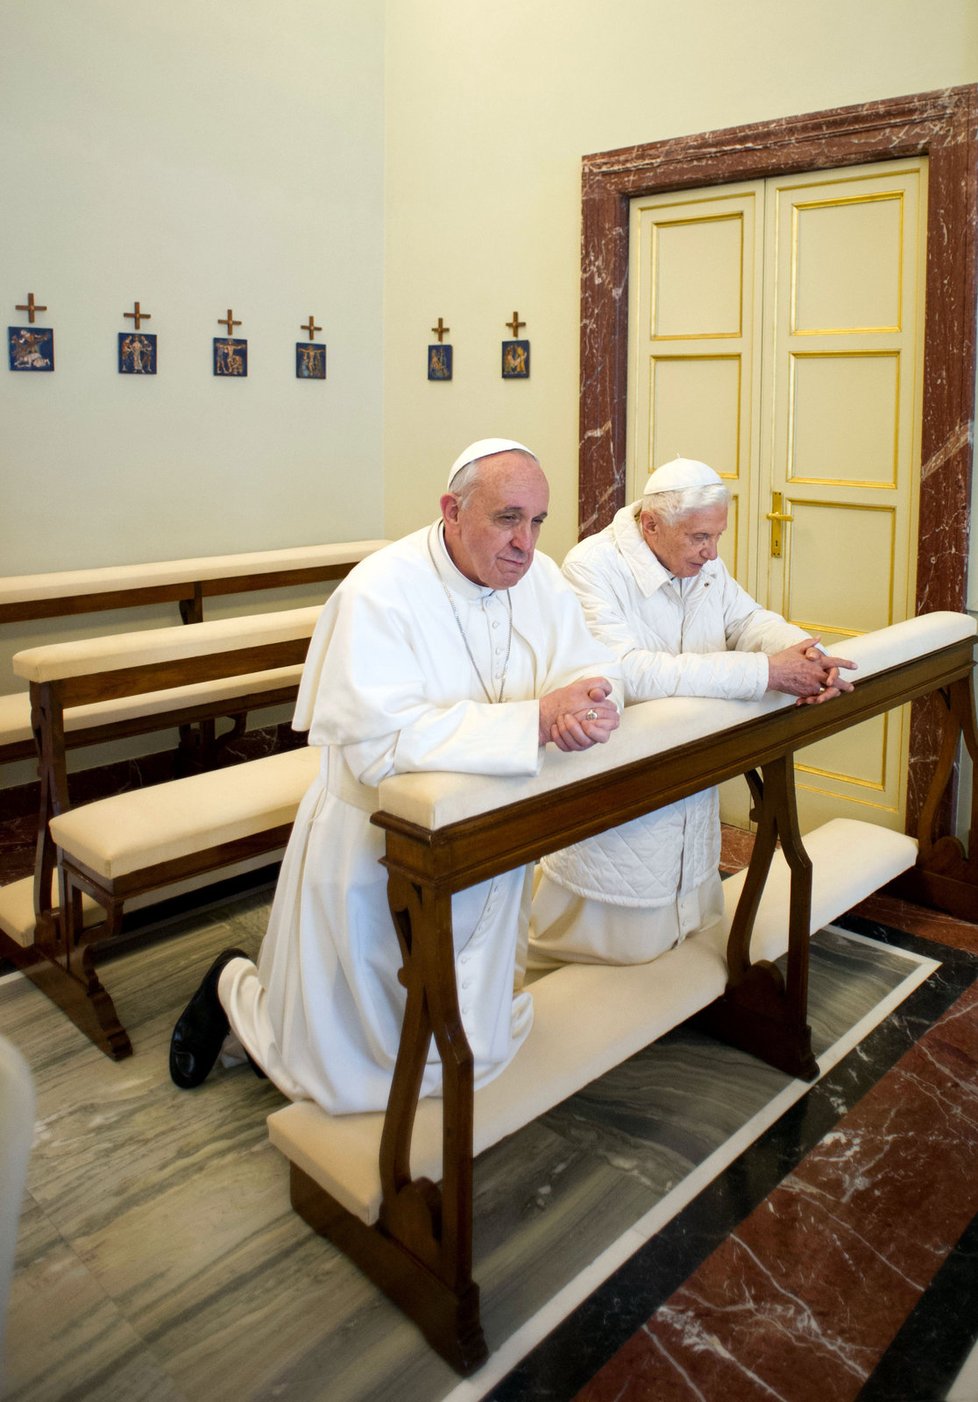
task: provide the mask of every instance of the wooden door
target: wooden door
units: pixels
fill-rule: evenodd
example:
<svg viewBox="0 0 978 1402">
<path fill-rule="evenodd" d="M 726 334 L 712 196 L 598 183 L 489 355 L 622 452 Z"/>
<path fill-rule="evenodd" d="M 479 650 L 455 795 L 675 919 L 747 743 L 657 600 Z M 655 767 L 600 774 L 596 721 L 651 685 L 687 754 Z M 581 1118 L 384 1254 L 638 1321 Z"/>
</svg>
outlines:
<svg viewBox="0 0 978 1402">
<path fill-rule="evenodd" d="M 639 199 L 633 202 L 629 410 L 630 497 L 638 496 L 649 468 L 679 453 L 712 463 L 735 493 L 723 558 L 742 584 L 760 600 L 844 654 L 846 638 L 900 620 L 912 612 L 918 499 L 926 160 L 917 159 Z M 902 828 L 905 798 L 908 715 L 891 714 L 802 753 L 796 771 L 803 825 L 807 828 L 842 813 Z M 724 787 L 724 819 L 746 825 L 747 801 L 742 785 Z"/>
</svg>

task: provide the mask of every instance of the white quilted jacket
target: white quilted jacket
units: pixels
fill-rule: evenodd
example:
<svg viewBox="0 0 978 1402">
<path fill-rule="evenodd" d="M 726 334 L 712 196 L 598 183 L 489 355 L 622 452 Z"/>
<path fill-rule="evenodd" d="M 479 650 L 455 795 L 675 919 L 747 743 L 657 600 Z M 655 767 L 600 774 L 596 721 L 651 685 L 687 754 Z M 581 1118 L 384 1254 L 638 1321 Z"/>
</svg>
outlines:
<svg viewBox="0 0 978 1402">
<path fill-rule="evenodd" d="M 640 502 L 619 510 L 608 528 L 574 546 L 563 563 L 563 572 L 580 597 L 591 631 L 622 660 L 626 703 L 681 695 L 756 700 L 768 689 L 767 655 L 803 639 L 806 634 L 776 614 L 761 608 L 734 580 L 720 560 L 706 564 L 696 578 L 684 582 L 683 593 L 645 543 L 636 520 Z M 717 791 L 713 788 L 544 858 L 542 865 L 549 878 L 580 895 L 624 906 L 658 906 L 676 900 L 716 872 L 721 851 Z"/>
</svg>

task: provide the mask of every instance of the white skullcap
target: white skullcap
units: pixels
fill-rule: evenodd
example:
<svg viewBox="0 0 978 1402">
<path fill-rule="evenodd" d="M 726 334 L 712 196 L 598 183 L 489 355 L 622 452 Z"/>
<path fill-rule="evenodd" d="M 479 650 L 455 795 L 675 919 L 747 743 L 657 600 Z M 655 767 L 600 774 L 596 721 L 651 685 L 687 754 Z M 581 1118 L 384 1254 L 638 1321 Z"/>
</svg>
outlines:
<svg viewBox="0 0 978 1402">
<path fill-rule="evenodd" d="M 703 462 L 679 457 L 661 466 L 654 471 L 647 481 L 643 495 L 694 487 L 723 485 L 722 480 L 716 471 Z"/>
<path fill-rule="evenodd" d="M 448 479 L 449 490 L 456 474 L 465 466 L 481 458 L 508 451 L 520 451 L 528 454 L 536 460 L 536 455 L 524 445 L 513 440 L 502 438 L 485 438 L 470 444 L 456 460 L 451 467 Z"/>
</svg>

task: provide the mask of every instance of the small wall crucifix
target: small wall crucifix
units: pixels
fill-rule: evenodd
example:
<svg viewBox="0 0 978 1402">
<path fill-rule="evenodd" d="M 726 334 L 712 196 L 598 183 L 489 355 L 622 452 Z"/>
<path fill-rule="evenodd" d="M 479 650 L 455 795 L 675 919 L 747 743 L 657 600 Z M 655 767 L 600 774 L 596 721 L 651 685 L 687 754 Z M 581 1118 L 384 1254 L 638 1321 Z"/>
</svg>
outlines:
<svg viewBox="0 0 978 1402">
<path fill-rule="evenodd" d="M 502 342 L 502 378 L 528 378 L 530 361 L 530 341 L 525 339 L 517 339 L 520 328 L 525 327 L 526 322 L 519 319 L 518 311 L 514 311 L 511 319 L 505 323 L 512 333 L 513 339 Z"/>
<path fill-rule="evenodd" d="M 141 312 L 139 301 L 134 301 L 134 311 L 123 313 L 125 319 L 134 319 L 134 329 L 139 332 L 141 321 L 151 319 L 151 314 Z"/>
<path fill-rule="evenodd" d="M 17 310 L 27 311 L 30 324 L 34 325 L 36 312 L 43 312 L 47 310 L 47 306 L 39 305 L 35 303 L 35 298 L 33 292 L 29 292 L 27 304 L 17 304 L 15 308 Z"/>
<path fill-rule="evenodd" d="M 226 318 L 218 318 L 218 324 L 227 325 L 227 337 L 215 337 L 213 341 L 213 375 L 225 377 L 246 377 L 248 373 L 248 340 L 233 338 L 233 328 L 243 324 L 234 318 L 232 309 L 228 308 Z"/>
<path fill-rule="evenodd" d="M 54 370 L 53 329 L 47 328 L 7 327 L 9 364 L 11 370 L 31 372 L 38 371 L 50 372 Z M 16 304 L 16 310 L 28 312 L 30 324 L 34 326 L 36 312 L 47 312 L 47 307 L 36 303 L 34 293 L 30 292 L 26 304 Z"/>
<path fill-rule="evenodd" d="M 120 374 L 147 375 L 155 375 L 157 367 L 157 335 L 140 331 L 141 322 L 152 318 L 150 313 L 142 313 L 139 301 L 134 301 L 134 311 L 122 314 L 127 319 L 133 319 L 134 327 L 132 331 L 126 331 L 118 333 L 118 369 Z"/>
<path fill-rule="evenodd" d="M 302 329 L 307 332 L 309 338 L 307 342 L 296 343 L 296 378 L 308 380 L 326 380 L 326 363 L 327 349 L 326 345 L 314 345 L 315 333 L 323 328 L 315 323 L 314 317 L 311 313 L 307 322 L 300 325 Z"/>
<path fill-rule="evenodd" d="M 438 336 L 437 345 L 428 345 L 427 366 L 427 377 L 429 381 L 451 381 L 453 374 L 453 346 L 443 344 L 444 336 L 449 333 L 451 328 L 445 325 L 442 316 L 439 316 L 436 325 L 431 328 L 431 334 Z"/>
</svg>

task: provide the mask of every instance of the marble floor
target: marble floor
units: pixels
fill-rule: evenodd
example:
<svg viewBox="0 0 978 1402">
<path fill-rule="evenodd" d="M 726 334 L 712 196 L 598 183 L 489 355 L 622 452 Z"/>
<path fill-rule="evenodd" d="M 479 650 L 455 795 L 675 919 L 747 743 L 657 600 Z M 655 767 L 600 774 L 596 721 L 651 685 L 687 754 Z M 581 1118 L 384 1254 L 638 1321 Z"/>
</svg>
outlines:
<svg viewBox="0 0 978 1402">
<path fill-rule="evenodd" d="M 7 1376 L 9 1398 L 187 1402 L 276 1398 L 437 1402 L 441 1399 L 827 1399 L 978 1400 L 964 1365 L 978 1330 L 978 1176 L 973 1172 L 978 1138 L 978 928 L 878 895 L 818 937 L 813 955 L 812 1025 L 823 1077 L 804 1086 L 685 1027 L 480 1158 L 477 1169 L 476 1264 L 492 1358 L 475 1377 L 460 1382 L 422 1343 L 411 1325 L 333 1248 L 311 1234 L 289 1207 L 286 1164 L 268 1144 L 263 1122 L 281 1097 L 246 1068 L 217 1073 L 196 1093 L 178 1093 L 166 1076 L 166 1048 L 173 1021 L 213 953 L 231 943 L 255 950 L 264 927 L 270 889 L 261 887 L 172 919 L 106 965 L 104 977 L 133 1036 L 135 1055 L 118 1064 L 103 1057 L 19 974 L 0 979 L 0 1029 L 26 1054 L 37 1082 L 39 1111 L 8 1323 Z"/>
</svg>

